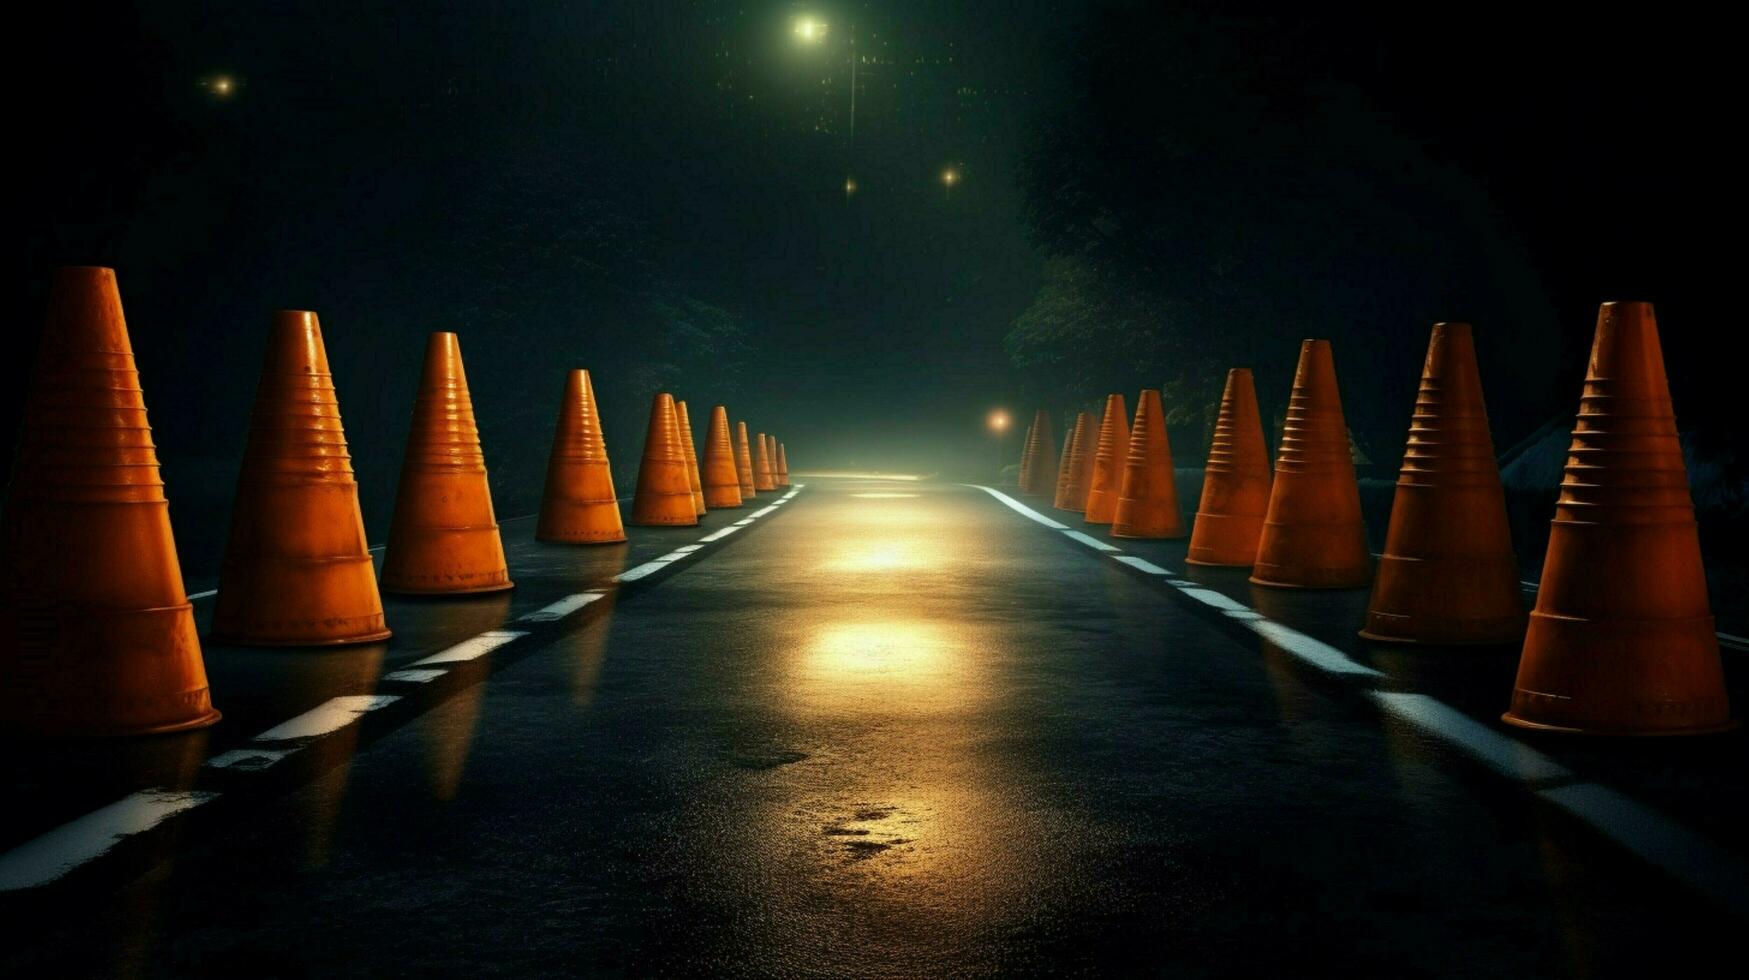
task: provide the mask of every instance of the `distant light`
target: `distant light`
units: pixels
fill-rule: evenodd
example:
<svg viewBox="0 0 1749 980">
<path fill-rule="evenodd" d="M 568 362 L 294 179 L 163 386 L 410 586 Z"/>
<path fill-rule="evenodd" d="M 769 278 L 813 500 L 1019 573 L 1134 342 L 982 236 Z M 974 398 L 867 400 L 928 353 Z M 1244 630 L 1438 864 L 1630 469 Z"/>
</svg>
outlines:
<svg viewBox="0 0 1749 980">
<path fill-rule="evenodd" d="M 798 39 L 805 43 L 814 43 L 823 40 L 827 33 L 828 27 L 827 23 L 810 16 L 803 16 L 795 20 L 794 31 Z"/>
<path fill-rule="evenodd" d="M 228 97 L 234 93 L 237 87 L 234 79 L 229 76 L 221 75 L 210 79 L 207 83 L 207 87 L 212 94 L 222 98 Z"/>
<path fill-rule="evenodd" d="M 858 184 L 854 177 L 846 177 L 844 188 L 846 196 L 854 195 L 858 188 Z"/>
<path fill-rule="evenodd" d="M 991 430 L 997 433 L 1001 433 L 1007 430 L 1011 423 L 1010 417 L 1006 411 L 997 408 L 988 415 L 988 424 Z"/>
<path fill-rule="evenodd" d="M 959 177 L 956 170 L 949 168 L 942 173 L 942 179 L 945 184 L 949 186 L 953 185 L 958 181 Z"/>
</svg>

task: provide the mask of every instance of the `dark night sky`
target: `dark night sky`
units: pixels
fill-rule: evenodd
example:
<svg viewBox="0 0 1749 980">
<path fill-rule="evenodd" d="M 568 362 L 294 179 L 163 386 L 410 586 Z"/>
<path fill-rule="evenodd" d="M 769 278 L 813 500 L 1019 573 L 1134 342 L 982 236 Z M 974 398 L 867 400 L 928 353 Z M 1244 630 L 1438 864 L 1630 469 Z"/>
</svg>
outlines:
<svg viewBox="0 0 1749 980">
<path fill-rule="evenodd" d="M 1723 370 L 1704 339 L 1724 311 L 1724 257 L 1701 236 L 1737 203 L 1725 167 L 1722 39 L 1664 10 L 1540 22 L 1519 10 L 1397 8 L 1393 14 L 1212 12 L 1213 5 L 921 2 L 542 3 L 168 3 L 61 5 L 15 40 L 12 125 L 24 148 L 6 295 L 10 320 L 35 332 L 46 269 L 69 261 L 117 266 L 173 501 L 227 507 L 269 309 L 307 306 L 322 315 L 374 540 L 386 517 L 425 332 L 459 330 L 504 515 L 531 510 L 563 368 L 594 367 L 619 465 L 633 464 L 648 397 L 660 385 L 780 431 L 803 461 L 930 470 L 995 455 L 981 422 L 991 405 L 1029 410 L 1041 387 L 1011 362 L 1002 340 L 1042 287 L 1048 260 L 1071 253 L 1134 272 L 1141 293 L 1186 269 L 1161 295 L 1199 295 L 1209 265 L 1236 269 L 1231 301 L 1186 300 L 1184 322 L 1280 353 L 1331 318 L 1352 426 L 1400 430 L 1431 319 L 1473 317 L 1483 329 L 1501 446 L 1572 407 L 1596 302 L 1612 297 L 1657 300 L 1684 417 L 1714 414 Z M 1053 206 L 1099 208 L 1120 231 L 1104 251 L 1039 227 Z M 1281 165 L 1325 173 L 1300 188 L 1222 161 L 1255 157 L 1276 131 L 1297 134 Z M 863 59 L 854 148 L 847 139 L 846 37 L 854 21 Z M 824 46 L 798 46 L 789 25 L 804 8 L 832 24 Z M 1029 174 L 1096 175 L 1085 198 L 1069 202 Z M 27 357 L 7 359 L 9 430 Z M 1266 404 L 1287 381 L 1278 357 L 1263 362 Z M 1102 377 L 1084 397 L 1163 378 Z M 1358 218 L 1340 188 L 1368 188 Z M 949 197 L 939 178 L 947 166 L 964 175 Z M 209 88 L 222 74 L 238 84 L 227 98 Z"/>
</svg>

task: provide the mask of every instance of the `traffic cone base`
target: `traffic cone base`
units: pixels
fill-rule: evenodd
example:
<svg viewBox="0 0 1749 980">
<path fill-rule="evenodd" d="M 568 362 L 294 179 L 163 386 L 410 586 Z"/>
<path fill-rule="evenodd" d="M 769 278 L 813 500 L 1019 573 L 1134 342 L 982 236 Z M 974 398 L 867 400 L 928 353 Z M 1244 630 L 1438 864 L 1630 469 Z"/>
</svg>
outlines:
<svg viewBox="0 0 1749 980">
<path fill-rule="evenodd" d="M 1252 567 L 1255 561 L 1256 542 L 1261 536 L 1264 520 L 1261 514 L 1227 514 L 1200 512 L 1194 518 L 1192 542 L 1187 552 L 1186 564 L 1213 567 Z M 1197 538 L 1198 529 L 1202 529 L 1201 540 Z"/>
<path fill-rule="evenodd" d="M 1357 537 L 1355 525 L 1348 523 L 1317 525 L 1300 523 L 1291 525 L 1270 525 L 1266 522 L 1263 535 L 1272 539 L 1274 554 L 1282 555 L 1285 560 L 1266 559 L 1260 555 L 1253 565 L 1252 583 L 1271 587 L 1319 589 L 1359 588 L 1366 585 L 1371 577 L 1370 556 L 1363 537 Z"/>
<path fill-rule="evenodd" d="M 612 544 L 624 542 L 626 538 L 590 376 L 587 370 L 575 369 L 567 373 L 535 536 L 538 541 L 568 544 Z"/>
<path fill-rule="evenodd" d="M 281 311 L 275 315 L 251 423 L 220 577 L 211 630 L 214 641 L 243 645 L 320 646 L 373 642 L 388 638 L 377 582 L 366 539 L 340 415 L 317 317 L 307 311 Z"/>
<path fill-rule="evenodd" d="M 0 730 L 32 737 L 109 737 L 182 731 L 214 724 L 221 715 L 213 708 L 191 604 L 185 592 L 153 441 L 114 273 L 105 267 L 71 267 L 53 273 L 44 325 L 28 387 L 13 469 L 0 522 Z"/>
<path fill-rule="evenodd" d="M 386 592 L 417 595 L 474 594 L 512 589 L 491 499 L 486 469 L 455 333 L 439 332 L 429 338 L 381 573 L 381 588 Z"/>
<path fill-rule="evenodd" d="M 1731 718 L 1720 664 L 1714 618 L 1586 621 L 1532 612 L 1524 645 L 1539 650 L 1537 661 L 1522 663 L 1510 706 L 1501 720 L 1520 728 L 1576 734 L 1630 736 L 1704 734 L 1734 730 L 1740 723 Z M 1699 696 L 1680 696 L 1681 691 L 1708 691 Z M 1585 692 L 1580 698 L 1562 691 Z M 1679 696 L 1660 698 L 1662 691 Z"/>
</svg>

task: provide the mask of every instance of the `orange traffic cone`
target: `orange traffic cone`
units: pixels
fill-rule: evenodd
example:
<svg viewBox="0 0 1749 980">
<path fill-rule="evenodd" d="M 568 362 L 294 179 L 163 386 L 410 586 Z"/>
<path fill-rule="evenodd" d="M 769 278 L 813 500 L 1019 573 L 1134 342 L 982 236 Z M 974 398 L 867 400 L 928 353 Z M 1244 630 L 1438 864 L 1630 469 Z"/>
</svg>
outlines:
<svg viewBox="0 0 1749 980">
<path fill-rule="evenodd" d="M 1625 301 L 1602 306 L 1535 607 L 1531 615 L 1507 722 L 1521 727 L 1590 734 L 1695 734 L 1733 728 L 1699 547 L 1697 530 L 1652 305 Z"/>
<path fill-rule="evenodd" d="M 430 335 L 383 563 L 381 588 L 392 593 L 429 594 L 468 594 L 504 590 L 512 587 L 492 504 L 484 460 L 456 334 L 441 332 Z"/>
<path fill-rule="evenodd" d="M 756 498 L 757 494 L 754 465 L 745 422 L 740 420 L 736 425 L 736 433 L 735 452 L 737 473 L 742 497 L 744 501 Z"/>
<path fill-rule="evenodd" d="M 778 485 L 783 488 L 789 488 L 791 485 L 785 445 L 781 441 L 777 445 Z"/>
<path fill-rule="evenodd" d="M 1520 641 L 1526 627 L 1516 558 L 1513 552 L 1503 493 L 1487 420 L 1470 325 L 1440 323 L 1433 328 L 1388 529 L 1362 636 L 1374 640 L 1443 644 L 1495 644 Z"/>
<path fill-rule="evenodd" d="M 1251 370 L 1236 367 L 1229 371 L 1205 470 L 1203 486 L 1186 557 L 1187 564 L 1218 566 L 1249 567 L 1254 563 L 1271 494 L 1271 473 Z"/>
<path fill-rule="evenodd" d="M 213 619 L 212 638 L 218 642 L 247 645 L 302 646 L 373 642 L 388 637 L 335 392 L 317 317 L 307 310 L 275 312 L 243 459 Z"/>
<path fill-rule="evenodd" d="M 776 489 L 772 466 L 772 453 L 768 437 L 763 433 L 757 433 L 756 438 L 754 456 L 754 475 L 756 491 L 771 491 Z"/>
<path fill-rule="evenodd" d="M 725 406 L 718 405 L 712 410 L 706 444 L 703 468 L 701 476 L 707 508 L 736 508 L 744 506 L 741 494 L 734 449 L 731 440 Z"/>
<path fill-rule="evenodd" d="M 694 506 L 695 516 L 703 516 L 707 511 L 696 452 L 696 447 L 685 401 L 677 401 L 676 406 L 683 451 L 686 457 L 689 484 Z"/>
<path fill-rule="evenodd" d="M 1085 519 L 1089 524 L 1113 524 L 1126 464 L 1130 435 L 1124 400 L 1122 394 L 1110 394 L 1108 398 L 1096 445 L 1089 484 Z"/>
<path fill-rule="evenodd" d="M 1041 497 L 1054 494 L 1058 465 L 1053 434 L 1048 413 L 1042 409 L 1038 409 L 1029 433 L 1027 455 L 1031 463 L 1024 471 L 1019 489 L 1022 496 Z"/>
<path fill-rule="evenodd" d="M 627 541 L 617 500 L 601 422 L 589 371 L 577 369 L 567 375 L 547 471 L 536 535 L 537 540 L 553 542 L 603 544 Z"/>
<path fill-rule="evenodd" d="M 1159 389 L 1146 389 L 1141 394 L 1126 450 L 1126 459 L 1111 532 L 1115 537 L 1159 539 L 1184 537 L 1185 532 L 1176 489 L 1175 473 Z"/>
<path fill-rule="evenodd" d="M 182 580 L 159 468 L 114 274 L 105 267 L 58 268 L 52 279 L 44 330 L 32 372 L 0 536 L 0 729 L 37 736 L 135 735 L 201 728 L 216 722 L 195 623 Z"/>
<path fill-rule="evenodd" d="M 684 526 L 697 524 L 684 452 L 681 446 L 677 412 L 671 394 L 664 392 L 657 395 L 654 400 L 635 493 L 631 523 L 644 526 Z"/>
<path fill-rule="evenodd" d="M 1095 434 L 1090 413 L 1082 412 L 1078 416 L 1064 459 L 1056 508 L 1079 513 L 1085 513 L 1089 486 L 1091 481 Z"/>
<path fill-rule="evenodd" d="M 1308 588 L 1347 588 L 1365 585 L 1371 568 L 1348 432 L 1342 412 L 1330 344 L 1322 339 L 1304 341 L 1286 419 L 1270 500 L 1250 581 L 1256 584 Z"/>
</svg>

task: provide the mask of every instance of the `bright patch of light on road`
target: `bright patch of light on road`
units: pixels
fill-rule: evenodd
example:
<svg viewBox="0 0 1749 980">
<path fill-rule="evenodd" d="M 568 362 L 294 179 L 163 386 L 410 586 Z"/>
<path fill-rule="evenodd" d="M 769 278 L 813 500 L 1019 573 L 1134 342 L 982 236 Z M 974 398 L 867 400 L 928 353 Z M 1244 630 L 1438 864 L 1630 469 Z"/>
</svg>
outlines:
<svg viewBox="0 0 1749 980">
<path fill-rule="evenodd" d="M 794 475 L 804 475 L 811 478 L 854 479 L 867 480 L 881 480 L 915 482 L 923 479 L 922 475 L 914 474 L 892 473 L 869 471 L 847 471 L 809 471 L 804 473 L 799 472 Z"/>
<path fill-rule="evenodd" d="M 849 495 L 854 498 L 867 499 L 890 499 L 915 498 L 919 494 L 911 493 L 875 492 L 869 492 L 865 493 L 856 493 Z"/>
<path fill-rule="evenodd" d="M 946 654 L 951 645 L 939 627 L 931 623 L 915 621 L 874 620 L 853 622 L 835 622 L 822 627 L 814 636 L 807 649 L 807 666 L 835 681 L 871 680 L 912 683 L 936 681 L 949 671 Z"/>
<path fill-rule="evenodd" d="M 904 542 L 870 539 L 841 550 L 824 564 L 828 570 L 843 573 L 889 572 L 925 567 L 933 562 L 926 552 Z"/>
</svg>

